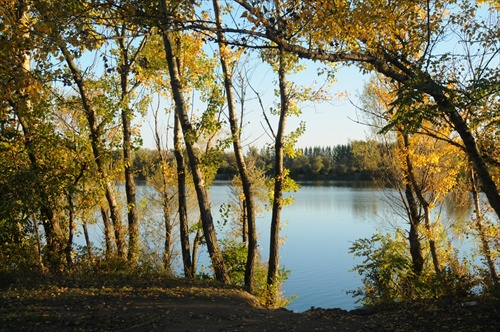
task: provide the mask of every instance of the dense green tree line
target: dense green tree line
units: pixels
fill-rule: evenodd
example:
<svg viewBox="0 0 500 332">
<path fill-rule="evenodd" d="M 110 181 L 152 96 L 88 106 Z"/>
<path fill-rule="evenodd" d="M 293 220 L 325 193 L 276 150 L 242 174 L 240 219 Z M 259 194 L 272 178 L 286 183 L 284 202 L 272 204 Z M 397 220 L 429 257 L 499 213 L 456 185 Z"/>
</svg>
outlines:
<svg viewBox="0 0 500 332">
<path fill-rule="evenodd" d="M 285 158 L 285 166 L 290 172 L 291 177 L 298 180 L 372 180 L 383 172 L 383 156 L 385 149 L 380 143 L 373 140 L 366 141 L 351 141 L 346 144 L 323 147 L 317 146 L 297 149 L 297 156 Z M 273 169 L 273 151 L 265 147 L 260 149 L 252 148 L 248 153 L 248 157 L 255 159 L 256 166 L 266 171 L 265 174 L 271 176 Z M 222 180 L 230 180 L 237 174 L 234 153 L 230 152 L 220 152 L 220 165 L 217 171 L 216 178 Z M 138 179 L 146 180 L 146 174 L 141 170 L 148 170 L 158 159 L 154 151 L 144 150 L 137 152 L 134 161 L 135 169 L 139 170 Z"/>
<path fill-rule="evenodd" d="M 383 156 L 386 149 L 381 143 L 374 140 L 361 141 L 357 140 L 340 145 L 323 147 L 317 146 L 297 149 L 297 156 L 285 158 L 285 166 L 290 172 L 290 176 L 297 180 L 372 180 L 384 172 Z M 136 152 L 134 160 L 134 168 L 138 170 L 137 179 L 146 180 L 148 174 L 152 172 L 152 167 L 159 162 L 159 155 L 155 150 L 141 149 Z M 220 165 L 217 170 L 216 178 L 220 180 L 231 180 L 237 173 L 234 152 L 220 152 L 219 161 Z M 273 169 L 273 151 L 265 147 L 260 149 L 251 148 L 247 157 L 254 159 L 257 167 L 266 170 L 265 175 L 271 176 Z M 171 162 L 174 157 L 172 152 L 169 157 Z"/>
</svg>

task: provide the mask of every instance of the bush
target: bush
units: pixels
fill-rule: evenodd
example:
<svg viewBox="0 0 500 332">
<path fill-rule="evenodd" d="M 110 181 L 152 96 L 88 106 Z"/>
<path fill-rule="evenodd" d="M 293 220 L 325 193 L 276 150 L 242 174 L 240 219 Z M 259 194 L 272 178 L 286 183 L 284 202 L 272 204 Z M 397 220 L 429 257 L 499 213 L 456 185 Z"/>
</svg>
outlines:
<svg viewBox="0 0 500 332">
<path fill-rule="evenodd" d="M 470 269 L 466 261 L 461 263 L 456 254 L 451 254 L 451 249 L 446 250 L 447 257 L 443 262 L 444 266 L 437 275 L 430 264 L 426 265 L 422 274 L 418 276 L 413 273 L 408 244 L 400 231 L 394 237 L 390 234 L 382 234 L 378 232 L 370 238 L 356 240 L 349 250 L 356 257 L 364 258 L 363 262 L 355 266 L 352 271 L 358 272 L 362 277 L 363 286 L 351 292 L 354 297 L 360 297 L 357 302 L 361 302 L 364 306 L 374 306 L 394 302 L 416 299 L 436 298 L 445 296 L 458 297 L 462 298 L 474 295 L 474 291 L 478 285 L 478 280 L 470 273 Z"/>
<path fill-rule="evenodd" d="M 272 290 L 268 289 L 267 282 L 267 266 L 260 262 L 259 256 L 257 259 L 258 262 L 255 267 L 255 292 L 254 294 L 261 303 L 266 306 L 285 307 L 289 304 L 293 298 L 293 296 L 289 298 L 282 296 L 281 290 L 281 286 L 288 278 L 290 271 L 285 270 L 283 266 L 279 272 L 279 279 Z M 237 286 L 244 287 L 245 285 L 245 275 L 247 254 L 248 252 L 246 245 L 242 242 L 238 242 L 232 239 L 225 239 L 221 241 L 222 250 L 222 254 L 231 279 L 232 284 Z M 270 300 L 270 294 L 275 294 L 274 300 Z"/>
</svg>

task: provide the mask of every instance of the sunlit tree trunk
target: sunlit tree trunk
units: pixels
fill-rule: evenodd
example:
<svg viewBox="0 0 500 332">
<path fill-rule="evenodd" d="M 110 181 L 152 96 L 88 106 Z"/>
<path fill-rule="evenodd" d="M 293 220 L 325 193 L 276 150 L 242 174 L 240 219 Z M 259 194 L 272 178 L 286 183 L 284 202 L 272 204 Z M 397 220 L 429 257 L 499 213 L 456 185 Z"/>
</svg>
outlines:
<svg viewBox="0 0 500 332">
<path fill-rule="evenodd" d="M 194 278 L 195 265 L 194 256 L 194 247 L 193 250 L 193 260 L 191 260 L 189 233 L 189 228 L 187 210 L 186 187 L 186 172 L 184 164 L 184 158 L 182 148 L 182 134 L 180 124 L 177 113 L 176 112 L 174 119 L 174 155 L 176 160 L 178 197 L 178 209 L 182 258 L 183 256 L 184 275 L 188 278 Z"/>
<path fill-rule="evenodd" d="M 31 57 L 28 49 L 23 49 L 24 42 L 30 39 L 30 34 L 31 18 L 29 14 L 30 4 L 28 1 L 19 1 L 15 15 L 16 22 L 21 33 L 25 41 L 19 43 L 19 47 L 17 55 L 15 59 L 17 63 L 12 63 L 12 68 L 17 71 L 15 79 L 20 81 L 15 81 L 10 84 L 18 84 L 18 89 L 14 95 L 9 96 L 8 101 L 19 121 L 24 135 L 24 143 L 32 171 L 36 174 L 44 171 L 40 166 L 39 156 L 36 153 L 38 150 L 33 140 L 34 130 L 32 123 L 36 118 L 31 97 L 26 88 L 33 83 L 28 81 L 32 79 L 31 74 Z M 47 245 L 45 252 L 45 256 L 48 266 L 52 270 L 57 270 L 61 269 L 63 263 L 64 245 L 64 237 L 60 225 L 60 221 L 55 210 L 55 203 L 45 187 L 41 186 L 40 188 L 33 188 L 39 192 L 40 198 L 40 212 L 42 223 L 45 233 Z"/>
<path fill-rule="evenodd" d="M 248 292 L 253 293 L 255 286 L 254 273 L 257 254 L 257 240 L 255 220 L 254 197 L 253 199 L 252 185 L 244 157 L 240 138 L 241 134 L 241 129 L 238 124 L 232 78 L 232 71 L 227 62 L 225 49 L 227 48 L 225 37 L 221 30 L 222 28 L 222 20 L 218 0 L 213 0 L 213 5 L 215 13 L 220 54 L 220 59 L 224 80 L 226 95 L 228 103 L 229 120 L 233 144 L 233 150 L 235 154 L 237 167 L 242 183 L 242 187 L 244 195 L 244 221 L 243 225 L 248 227 L 248 250 L 245 273 L 245 287 Z M 244 231 L 245 234 L 245 227 L 243 227 Z"/>
<path fill-rule="evenodd" d="M 37 245 L 37 251 L 38 259 L 41 271 L 45 273 L 45 267 L 43 261 L 42 252 L 42 248 L 40 236 L 38 228 L 39 227 L 38 222 L 38 220 L 35 213 L 32 213 L 32 219 L 34 232 L 35 238 Z"/>
<path fill-rule="evenodd" d="M 439 258 L 437 250 L 437 246 L 436 242 L 434 238 L 435 235 L 431 223 L 431 218 L 429 202 L 425 198 L 423 193 L 415 178 L 412 161 L 410 156 L 408 152 L 406 152 L 406 162 L 408 179 L 409 179 L 413 190 L 423 210 L 424 224 L 428 235 L 429 247 L 435 271 L 438 276 L 441 274 L 441 270 Z M 407 150 L 409 146 L 408 135 L 404 135 L 404 144 Z"/>
<path fill-rule="evenodd" d="M 120 73 L 120 102 L 123 137 L 123 156 L 126 198 L 127 204 L 128 234 L 129 238 L 128 245 L 128 261 L 133 264 L 137 264 L 139 252 L 139 225 L 137 208 L 136 189 L 134 177 L 132 141 L 132 126 L 131 121 L 134 116 L 134 112 L 129 106 L 131 94 L 138 85 L 137 82 L 131 87 L 130 77 L 133 66 L 136 62 L 147 41 L 147 36 L 143 37 L 139 43 L 138 47 L 131 53 L 131 42 L 134 38 L 128 35 L 128 29 L 124 24 L 120 27 L 116 27 L 115 32 L 120 52 L 119 75 Z"/>
<path fill-rule="evenodd" d="M 88 230 L 87 223 L 85 220 L 82 220 L 82 226 L 85 240 L 87 251 L 88 257 L 90 261 L 93 261 L 94 259 L 92 247 L 92 243 L 91 242 Z"/>
<path fill-rule="evenodd" d="M 170 83 L 176 107 L 176 113 L 178 114 L 183 134 L 185 146 L 187 153 L 197 195 L 203 229 L 207 247 L 215 274 L 215 278 L 219 281 L 226 284 L 230 284 L 230 277 L 225 265 L 221 251 L 218 244 L 211 211 L 209 198 L 204 176 L 200 166 L 200 162 L 194 146 L 193 140 L 196 136 L 193 128 L 189 120 L 187 109 L 183 94 L 183 90 L 180 75 L 178 71 L 176 56 L 173 47 L 171 32 L 169 30 L 168 22 L 163 22 L 162 30 L 166 58 L 170 76 Z M 164 0 L 161 1 L 162 10 L 162 14 L 166 19 L 167 15 L 166 5 Z"/>
<path fill-rule="evenodd" d="M 411 164 L 411 160 L 408 155 L 408 149 L 410 148 L 408 139 L 408 135 L 400 131 L 398 134 L 398 143 L 405 154 L 405 161 L 407 165 L 406 169 L 404 171 L 405 188 L 404 192 L 407 203 L 407 211 L 410 223 L 410 228 L 408 238 L 410 246 L 410 254 L 412 258 L 412 265 L 413 271 L 418 277 L 422 273 L 424 265 L 424 258 L 422 254 L 419 227 L 422 217 L 419 212 L 418 206 L 415 197 L 414 191 L 408 170 L 412 169 Z"/>
<path fill-rule="evenodd" d="M 200 241 L 202 234 L 202 228 L 198 226 L 193 242 L 192 261 L 193 275 L 196 275 L 197 264 L 198 252 Z"/>
<path fill-rule="evenodd" d="M 63 54 L 74 81 L 78 88 L 88 124 L 89 125 L 91 144 L 95 162 L 99 173 L 104 182 L 105 195 L 108 203 L 115 233 L 115 239 L 117 247 L 118 256 L 124 260 L 127 258 L 126 247 L 122 223 L 122 220 L 116 199 L 113 186 L 109 181 L 101 150 L 102 144 L 101 134 L 97 122 L 96 113 L 90 102 L 84 82 L 79 70 L 73 60 L 73 56 L 64 45 L 58 45 Z"/>
<path fill-rule="evenodd" d="M 496 270 L 495 264 L 492 258 L 492 252 L 484 231 L 482 222 L 483 220 L 483 216 L 481 210 L 477 181 L 473 170 L 471 170 L 470 175 L 471 185 L 471 189 L 473 197 L 474 208 L 475 212 L 475 227 L 478 233 L 481 244 L 481 250 L 484 257 L 486 261 L 490 274 L 492 280 L 494 284 L 498 286 L 500 280 L 498 274 Z"/>
<path fill-rule="evenodd" d="M 103 206 L 101 206 L 100 209 L 102 219 L 104 227 L 105 247 L 105 257 L 109 259 L 113 253 L 114 251 L 114 237 L 112 227 L 113 229 L 113 227 L 109 219 L 108 212 L 108 210 Z"/>
<path fill-rule="evenodd" d="M 279 253 L 281 212 L 283 205 L 283 193 L 285 173 L 284 172 L 284 143 L 286 122 L 289 110 L 285 63 L 283 50 L 279 49 L 279 65 L 278 74 L 279 78 L 280 108 L 279 121 L 278 128 L 275 139 L 274 179 L 274 190 L 272 206 L 271 228 L 270 235 L 270 248 L 268 268 L 267 283 L 270 294 L 270 298 L 273 303 L 276 300 L 277 292 L 276 288 L 279 280 Z"/>
</svg>

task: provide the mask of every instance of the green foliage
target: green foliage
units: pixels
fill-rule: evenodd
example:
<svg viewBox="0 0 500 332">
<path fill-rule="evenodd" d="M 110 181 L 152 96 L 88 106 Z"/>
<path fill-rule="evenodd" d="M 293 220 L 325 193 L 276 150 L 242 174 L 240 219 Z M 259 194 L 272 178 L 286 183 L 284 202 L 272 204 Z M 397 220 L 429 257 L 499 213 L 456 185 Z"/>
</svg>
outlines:
<svg viewBox="0 0 500 332">
<path fill-rule="evenodd" d="M 406 292 L 406 282 L 411 276 L 411 261 L 407 254 L 406 244 L 402 236 L 397 234 L 394 240 L 390 234 L 384 235 L 379 232 L 368 239 L 367 238 L 356 240 L 348 251 L 356 257 L 364 258 L 363 263 L 355 266 L 353 270 L 363 277 L 363 287 L 354 292 L 354 296 L 361 296 L 361 302 L 366 305 L 374 305 L 400 299 Z"/>
<path fill-rule="evenodd" d="M 373 306 L 415 299 L 435 298 L 445 296 L 450 296 L 463 298 L 474 295 L 474 291 L 478 285 L 478 279 L 470 273 L 471 268 L 466 260 L 460 261 L 454 252 L 446 259 L 446 264 L 438 275 L 428 265 L 421 276 L 416 276 L 412 270 L 412 265 L 407 242 L 401 232 L 396 232 L 395 236 L 388 234 L 383 234 L 379 231 L 371 237 L 356 240 L 348 251 L 356 257 L 363 258 L 363 262 L 355 266 L 352 270 L 362 276 L 362 286 L 358 289 L 351 292 L 354 297 L 359 297 L 358 301 L 367 306 Z M 453 248 L 448 248 L 448 253 L 452 252 Z"/>
<path fill-rule="evenodd" d="M 230 238 L 221 240 L 222 254 L 230 275 L 232 284 L 243 287 L 247 254 L 248 250 L 245 243 L 236 241 Z M 255 295 L 263 305 L 268 305 L 271 303 L 268 298 L 269 290 L 268 292 L 267 277 L 267 265 L 260 262 L 260 258 L 258 257 L 258 262 L 255 266 Z M 293 299 L 293 297 L 287 298 L 281 295 L 280 290 L 281 285 L 288 279 L 290 272 L 283 267 L 280 267 L 278 282 L 273 285 L 275 289 L 274 292 L 279 295 L 272 305 L 278 307 L 286 307 Z"/>
<path fill-rule="evenodd" d="M 13 231 L 12 226 L 5 220 L 0 220 L 0 262 L 0 286 L 11 283 L 20 278 L 32 275 L 40 274 L 43 270 L 36 247 L 36 241 L 24 231 L 18 229 Z M 9 233 L 13 236 L 8 237 Z M 15 234 L 21 232 L 22 234 Z"/>
</svg>

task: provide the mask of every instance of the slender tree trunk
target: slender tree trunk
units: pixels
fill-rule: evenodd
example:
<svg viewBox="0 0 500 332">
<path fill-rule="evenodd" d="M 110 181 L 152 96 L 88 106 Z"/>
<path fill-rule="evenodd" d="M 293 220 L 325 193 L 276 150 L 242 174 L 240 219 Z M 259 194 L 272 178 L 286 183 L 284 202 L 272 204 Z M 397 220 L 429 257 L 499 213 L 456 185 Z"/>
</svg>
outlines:
<svg viewBox="0 0 500 332">
<path fill-rule="evenodd" d="M 242 182 L 242 186 L 244 197 L 244 214 L 246 222 L 244 222 L 248 227 L 248 250 L 245 273 L 245 287 L 248 292 L 253 293 L 255 288 L 255 266 L 257 255 L 257 240 L 255 220 L 254 199 L 253 197 L 252 184 L 244 157 L 240 138 L 241 134 L 236 113 L 236 108 L 233 88 L 232 71 L 227 62 L 225 48 L 228 47 L 225 42 L 225 37 L 222 31 L 222 20 L 218 0 L 213 0 L 213 5 L 215 14 L 220 53 L 220 59 L 224 80 L 226 95 L 228 103 L 229 120 L 233 144 L 233 149 L 235 154 L 238 171 Z"/>
<path fill-rule="evenodd" d="M 136 188 L 134 178 L 134 176 L 131 135 L 131 111 L 123 109 L 122 112 L 123 136 L 123 158 L 124 164 L 125 186 L 127 205 L 128 231 L 129 238 L 128 261 L 133 264 L 137 264 L 139 253 L 139 230 L 136 199 Z"/>
<path fill-rule="evenodd" d="M 198 227 L 196 232 L 195 237 L 193 241 L 193 246 L 192 259 L 193 275 L 196 275 L 198 248 L 199 250 L 200 239 L 202 235 L 202 228 Z"/>
<path fill-rule="evenodd" d="M 438 254 L 437 244 L 434 237 L 435 237 L 434 231 L 431 224 L 431 218 L 429 206 L 427 203 L 424 207 L 424 218 L 426 230 L 428 234 L 429 246 L 430 251 L 434 268 L 437 275 L 440 276 L 441 272 L 440 262 Z"/>
<path fill-rule="evenodd" d="M 173 49 L 173 45 L 170 32 L 168 29 L 168 22 L 163 22 L 163 38 L 167 62 L 169 70 L 171 87 L 176 107 L 176 112 L 179 116 L 180 123 L 183 133 L 185 146 L 187 152 L 199 205 L 204 235 L 214 271 L 216 280 L 226 284 L 230 284 L 230 278 L 224 262 L 223 257 L 218 244 L 212 216 L 208 194 L 203 173 L 200 167 L 200 162 L 196 153 L 193 140 L 195 136 L 195 132 L 189 120 L 187 109 L 183 94 L 183 89 L 180 76 L 177 65 L 177 58 Z M 163 16 L 167 18 L 167 14 L 165 0 L 161 0 Z"/>
<path fill-rule="evenodd" d="M 70 192 L 69 194 L 68 192 L 67 197 L 69 208 L 69 214 L 68 235 L 68 239 L 67 244 L 65 249 L 66 261 L 68 267 L 70 270 L 73 264 L 72 256 L 73 246 L 74 230 L 75 226 L 74 215 L 74 207 L 73 198 Z"/>
<path fill-rule="evenodd" d="M 95 162 L 98 171 L 105 183 L 104 185 L 106 198 L 108 203 L 115 233 L 115 239 L 117 247 L 118 255 L 121 259 L 125 260 L 127 257 L 124 235 L 122 224 L 122 220 L 114 192 L 113 185 L 109 182 L 107 172 L 103 163 L 103 156 L 101 150 L 102 143 L 98 123 L 97 125 L 96 113 L 90 102 L 84 82 L 79 70 L 73 60 L 73 57 L 64 45 L 58 45 L 64 56 L 73 77 L 74 81 L 77 85 L 80 95 L 82 101 L 82 105 L 85 111 L 90 131 L 91 144 Z"/>
<path fill-rule="evenodd" d="M 407 174 L 414 192 L 421 206 L 424 211 L 424 224 L 426 228 L 428 236 L 430 250 L 434 268 L 437 275 L 440 276 L 441 272 L 439 258 L 437 250 L 437 246 L 431 224 L 431 216 L 430 212 L 429 203 L 425 198 L 420 186 L 418 185 L 414 175 L 413 166 L 409 153 L 405 153 L 406 158 Z M 404 135 L 404 142 L 405 148 L 409 149 L 408 135 Z"/>
<path fill-rule="evenodd" d="M 36 152 L 38 150 L 33 141 L 33 137 L 36 124 L 32 124 L 32 120 L 36 120 L 35 112 L 30 94 L 26 89 L 32 82 L 31 58 L 29 50 L 22 48 L 21 43 L 17 55 L 12 64 L 12 70 L 16 71 L 16 81 L 9 84 L 17 84 L 18 88 L 15 94 L 8 96 L 8 101 L 19 121 L 24 135 L 24 144 L 28 157 L 31 169 L 36 174 L 40 174 L 43 170 Z M 40 213 L 45 234 L 47 244 L 45 252 L 45 258 L 48 264 L 49 269 L 57 271 L 62 267 L 64 258 L 64 239 L 62 231 L 60 227 L 60 221 L 55 210 L 55 205 L 50 195 L 43 186 L 35 188 L 40 196 Z M 19 31 L 22 31 L 22 38 L 26 40 L 30 40 L 30 28 L 32 24 L 31 18 L 29 14 L 30 6 L 30 1 L 24 1 L 20 0 L 18 3 L 14 25 L 18 23 Z"/>
<path fill-rule="evenodd" d="M 120 97 L 123 138 L 123 155 L 124 171 L 127 206 L 128 234 L 129 238 L 128 245 L 128 261 L 132 264 L 137 264 L 140 247 L 139 239 L 140 239 L 137 207 L 136 188 L 134 178 L 132 139 L 132 128 L 131 121 L 133 117 L 133 110 L 129 108 L 129 99 L 131 93 L 138 84 L 131 87 L 129 83 L 129 77 L 132 68 L 138 56 L 144 47 L 147 39 L 147 36 L 142 39 L 138 48 L 130 55 L 130 43 L 128 43 L 127 28 L 125 26 L 115 28 L 116 34 L 119 38 L 117 40 L 120 52 L 120 77 L 121 99 Z"/>
<path fill-rule="evenodd" d="M 42 250 L 41 242 L 38 227 L 38 221 L 35 213 L 32 213 L 33 227 L 36 241 L 37 245 L 37 253 L 40 267 L 40 271 L 41 269 L 42 273 L 45 272 L 45 268 L 43 263 Z"/>
<path fill-rule="evenodd" d="M 267 283 L 270 294 L 271 302 L 275 302 L 277 294 L 276 289 L 279 277 L 279 256 L 280 224 L 281 212 L 283 205 L 284 169 L 284 142 L 286 122 L 289 110 L 288 101 L 288 96 L 285 66 L 283 56 L 283 50 L 280 48 L 279 61 L 279 68 L 278 72 L 279 80 L 280 102 L 281 108 L 277 133 L 275 138 L 274 183 L 274 190 L 272 210 L 270 241 L 270 248 L 268 268 Z"/>
<path fill-rule="evenodd" d="M 419 213 L 417 203 L 415 199 L 414 191 L 408 170 L 412 169 L 411 160 L 406 152 L 405 153 L 405 161 L 408 169 L 404 170 L 405 184 L 405 195 L 407 203 L 408 214 L 410 223 L 410 227 L 408 239 L 410 246 L 410 254 L 412 258 L 412 268 L 414 273 L 418 276 L 422 273 L 424 265 L 424 258 L 422 253 L 420 237 L 419 231 L 419 227 L 422 217 Z M 409 145 L 408 135 L 400 131 L 398 134 L 398 143 L 403 151 L 407 151 L 410 148 Z"/>
<path fill-rule="evenodd" d="M 176 160 L 178 195 L 178 210 L 181 241 L 181 249 L 182 253 L 185 277 L 188 278 L 193 279 L 195 274 L 195 268 L 194 259 L 191 260 L 190 244 L 189 237 L 189 229 L 187 211 L 186 186 L 186 172 L 184 164 L 184 158 L 182 148 L 182 134 L 180 126 L 180 121 L 176 112 L 174 122 L 174 155 Z"/>
<path fill-rule="evenodd" d="M 87 223 L 84 219 L 82 222 L 82 226 L 84 234 L 85 242 L 86 244 L 88 257 L 90 261 L 92 261 L 94 260 L 92 248 L 92 243 L 91 243 L 89 234 L 87 226 Z M 108 253 L 105 254 L 108 255 Z"/>
<path fill-rule="evenodd" d="M 500 280 L 497 272 L 495 266 L 492 256 L 491 248 L 485 235 L 482 223 L 483 218 L 481 208 L 477 183 L 473 169 L 470 173 L 471 187 L 472 192 L 476 218 L 475 219 L 475 226 L 479 236 L 481 244 L 481 250 L 487 263 L 490 273 L 491 278 L 494 284 L 498 286 Z"/>
<path fill-rule="evenodd" d="M 240 219 L 242 226 L 241 233 L 242 237 L 242 241 L 247 247 L 248 245 L 248 230 L 247 221 L 248 219 L 246 213 L 247 210 L 245 200 L 244 200 L 240 202 L 241 206 L 240 205 L 241 213 Z"/>
<path fill-rule="evenodd" d="M 164 250 L 163 257 L 163 262 L 165 271 L 171 271 L 171 264 L 172 236 L 172 222 L 170 216 L 170 210 L 168 206 L 169 202 L 168 198 L 163 197 L 163 214 L 165 230 Z"/>
<path fill-rule="evenodd" d="M 100 210 L 103 223 L 104 227 L 105 245 L 105 257 L 109 259 L 112 255 L 114 251 L 114 238 L 111 221 L 110 223 L 107 209 L 103 206 L 101 206 Z"/>
</svg>

